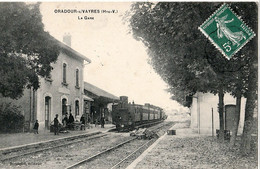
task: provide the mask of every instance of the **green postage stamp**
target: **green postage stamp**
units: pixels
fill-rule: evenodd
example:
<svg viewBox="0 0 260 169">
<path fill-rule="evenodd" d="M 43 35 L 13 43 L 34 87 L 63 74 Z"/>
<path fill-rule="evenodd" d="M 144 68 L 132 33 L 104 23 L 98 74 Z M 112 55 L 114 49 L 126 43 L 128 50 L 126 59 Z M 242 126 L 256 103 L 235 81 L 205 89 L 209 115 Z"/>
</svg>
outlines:
<svg viewBox="0 0 260 169">
<path fill-rule="evenodd" d="M 221 52 L 227 59 L 229 59 L 236 53 L 248 42 L 255 36 L 255 33 L 229 8 L 227 4 L 223 4 L 220 8 L 211 15 L 199 28 L 199 29 Z"/>
</svg>

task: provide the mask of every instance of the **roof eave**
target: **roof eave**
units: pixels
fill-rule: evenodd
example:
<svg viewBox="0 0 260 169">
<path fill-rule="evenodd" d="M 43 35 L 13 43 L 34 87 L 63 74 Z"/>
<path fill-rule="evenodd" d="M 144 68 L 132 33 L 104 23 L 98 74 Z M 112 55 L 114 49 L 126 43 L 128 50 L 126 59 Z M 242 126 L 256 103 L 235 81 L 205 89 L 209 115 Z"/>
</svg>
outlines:
<svg viewBox="0 0 260 169">
<path fill-rule="evenodd" d="M 91 60 L 85 56 L 76 51 L 67 45 L 63 43 L 56 39 L 55 39 L 58 43 L 61 48 L 66 51 L 71 53 L 77 57 L 86 61 L 89 63 L 91 63 Z"/>
</svg>

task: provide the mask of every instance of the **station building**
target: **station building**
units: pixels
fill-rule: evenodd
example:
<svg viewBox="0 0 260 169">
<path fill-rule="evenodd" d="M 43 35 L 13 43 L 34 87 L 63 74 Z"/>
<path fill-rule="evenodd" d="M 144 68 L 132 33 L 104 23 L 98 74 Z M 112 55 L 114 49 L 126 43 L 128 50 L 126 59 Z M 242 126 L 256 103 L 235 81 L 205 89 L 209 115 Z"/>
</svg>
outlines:
<svg viewBox="0 0 260 169">
<path fill-rule="evenodd" d="M 219 130 L 219 121 L 218 104 L 219 100 L 218 99 L 218 95 L 216 95 L 209 93 L 203 93 L 197 92 L 192 98 L 192 104 L 190 108 L 191 114 L 191 128 L 196 132 L 200 134 L 212 134 L 212 131 L 216 136 L 216 130 Z M 231 131 L 233 126 L 234 126 L 235 115 L 236 99 L 228 93 L 227 92 L 224 96 L 224 128 L 225 130 L 229 130 Z M 238 129 L 238 134 L 242 134 L 243 130 L 244 123 L 245 113 L 246 98 L 242 97 L 241 100 L 240 117 Z M 257 116 L 257 106 L 255 109 L 254 117 L 256 118 Z"/>
<path fill-rule="evenodd" d="M 61 49 L 58 57 L 56 63 L 52 64 L 53 69 L 50 76 L 47 78 L 40 78 L 40 88 L 35 91 L 32 89 L 24 89 L 24 95 L 20 99 L 16 100 L 6 98 L 2 99 L 10 103 L 10 101 L 17 105 L 21 107 L 22 112 L 25 118 L 25 129 L 27 130 L 31 129 L 36 119 L 39 121 L 39 131 L 44 129 L 49 130 L 51 123 L 55 117 L 58 113 L 60 122 L 62 121 L 63 116 L 67 113 L 72 113 L 75 119 L 79 120 L 84 111 L 86 104 L 89 105 L 93 100 L 84 94 L 84 83 L 83 79 L 84 75 L 84 65 L 91 62 L 90 59 L 74 50 L 70 47 L 71 41 L 71 36 L 67 34 L 63 38 L 64 43 L 57 41 Z"/>
<path fill-rule="evenodd" d="M 109 109 L 109 105 L 112 104 L 116 103 L 119 101 L 119 97 L 116 96 L 102 89 L 101 89 L 94 85 L 87 82 L 84 82 L 84 93 L 86 97 L 85 101 L 88 101 L 88 104 L 90 101 L 90 107 L 89 111 L 86 111 L 90 114 L 88 114 L 89 122 L 93 123 L 97 122 L 98 124 L 102 116 L 103 118 L 104 116 L 106 123 L 112 123 L 112 118 L 111 109 Z M 92 100 L 93 98 L 93 101 L 88 100 L 89 96 Z"/>
</svg>

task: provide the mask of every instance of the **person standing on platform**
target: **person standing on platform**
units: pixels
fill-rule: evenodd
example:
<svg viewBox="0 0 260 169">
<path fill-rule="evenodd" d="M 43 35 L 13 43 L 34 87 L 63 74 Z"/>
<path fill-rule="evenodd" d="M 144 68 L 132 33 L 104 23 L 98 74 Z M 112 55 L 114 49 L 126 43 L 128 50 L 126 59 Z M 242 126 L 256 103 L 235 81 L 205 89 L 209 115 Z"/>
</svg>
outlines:
<svg viewBox="0 0 260 169">
<path fill-rule="evenodd" d="M 95 120 L 95 128 L 97 126 L 98 122 L 97 117 Z"/>
<path fill-rule="evenodd" d="M 83 114 L 80 119 L 81 123 L 81 130 L 83 130 L 84 129 L 85 131 L 85 118 Z"/>
<path fill-rule="evenodd" d="M 67 128 L 68 126 L 67 127 L 68 123 L 68 119 L 69 120 L 67 116 L 67 114 L 65 114 L 65 116 L 62 122 L 64 127 Z"/>
<path fill-rule="evenodd" d="M 58 114 L 56 114 L 56 117 L 54 119 L 54 135 L 59 135 L 59 125 Z"/>
<path fill-rule="evenodd" d="M 72 129 L 73 128 L 74 118 L 72 114 L 70 113 L 69 119 L 68 124 L 69 122 L 69 129 Z"/>
<path fill-rule="evenodd" d="M 101 128 L 104 128 L 105 120 L 103 116 L 101 118 Z"/>
<path fill-rule="evenodd" d="M 38 132 L 39 124 L 37 119 L 36 121 L 33 128 L 34 130 L 34 134 L 40 134 Z"/>
</svg>

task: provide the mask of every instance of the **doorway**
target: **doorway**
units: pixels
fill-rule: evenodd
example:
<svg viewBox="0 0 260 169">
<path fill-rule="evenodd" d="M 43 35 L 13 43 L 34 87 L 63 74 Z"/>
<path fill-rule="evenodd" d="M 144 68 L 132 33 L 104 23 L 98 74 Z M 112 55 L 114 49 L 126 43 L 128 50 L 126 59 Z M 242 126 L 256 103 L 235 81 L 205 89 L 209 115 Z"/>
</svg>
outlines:
<svg viewBox="0 0 260 169">
<path fill-rule="evenodd" d="M 62 100 L 62 117 L 66 116 L 64 115 L 67 114 L 67 100 L 68 99 L 64 98 Z"/>
<path fill-rule="evenodd" d="M 51 97 L 47 96 L 45 98 L 45 129 L 49 130 L 50 128 L 50 120 L 51 106 Z"/>
<path fill-rule="evenodd" d="M 235 117 L 235 110 L 236 106 L 234 105 L 226 105 L 225 108 L 225 130 L 230 130 L 231 132 L 233 125 L 234 127 Z"/>
</svg>

